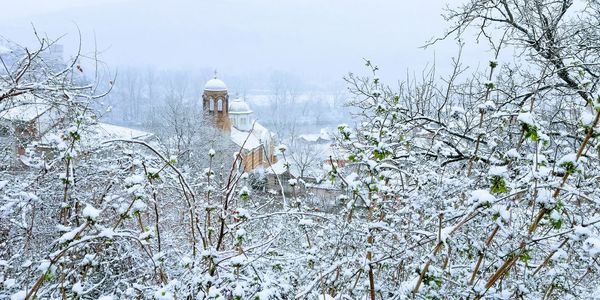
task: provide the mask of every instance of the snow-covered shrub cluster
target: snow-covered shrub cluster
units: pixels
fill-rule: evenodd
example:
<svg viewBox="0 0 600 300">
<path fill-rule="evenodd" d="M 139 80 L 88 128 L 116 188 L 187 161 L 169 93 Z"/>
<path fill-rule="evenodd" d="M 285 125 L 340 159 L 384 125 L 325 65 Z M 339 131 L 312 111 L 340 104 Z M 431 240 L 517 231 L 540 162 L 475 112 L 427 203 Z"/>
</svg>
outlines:
<svg viewBox="0 0 600 300">
<path fill-rule="evenodd" d="M 355 215 L 352 222 L 365 222 L 362 241 L 366 265 L 361 270 L 369 275 L 371 298 L 444 298 L 467 299 L 494 298 L 504 299 L 527 298 L 593 298 L 597 293 L 600 282 L 597 246 L 600 218 L 597 200 L 600 196 L 600 150 L 597 139 L 600 114 L 600 96 L 598 92 L 598 52 L 581 52 L 570 45 L 598 45 L 597 31 L 598 15 L 598 3 L 590 3 L 581 13 L 581 19 L 569 19 L 564 15 L 572 3 L 568 1 L 516 2 L 474 0 L 459 9 L 449 12 L 449 19 L 457 21 L 453 31 L 461 32 L 474 23 L 489 40 L 496 53 L 504 49 L 503 43 L 509 43 L 524 53 L 523 57 L 499 65 L 494 57 L 487 70 L 466 77 L 458 58 L 453 73 L 440 86 L 431 72 L 420 82 L 408 82 L 395 91 L 381 84 L 376 67 L 369 60 L 365 63 L 373 74 L 363 77 L 351 74 L 347 79 L 355 98 L 353 105 L 360 109 L 358 126 L 339 126 L 340 141 L 353 152 L 350 158 L 360 168 L 359 185 L 348 183 L 354 193 L 354 201 L 367 202 L 368 212 L 360 221 Z M 506 32 L 497 39 L 492 33 L 491 26 L 497 26 Z M 539 12 L 530 18 L 525 12 Z M 565 59 L 577 56 L 566 65 Z M 534 9 L 543 2 L 544 9 Z"/>
<path fill-rule="evenodd" d="M 435 298 L 491 298 L 512 299 L 516 297 L 542 298 L 549 295 L 565 297 L 590 297 L 596 292 L 599 281 L 596 248 L 600 218 L 596 199 L 600 196 L 599 149 L 595 139 L 598 122 L 598 98 L 588 105 L 571 95 L 560 92 L 540 94 L 526 98 L 528 87 L 523 88 L 509 81 L 499 80 L 493 88 L 470 81 L 465 84 L 454 84 L 449 94 L 435 92 L 439 87 L 423 85 L 394 93 L 371 78 L 351 76 L 347 79 L 357 97 L 354 104 L 362 109 L 360 124 L 354 128 L 340 126 L 340 140 L 353 153 L 350 158 L 360 169 L 360 185 L 348 183 L 354 193 L 353 201 L 367 202 L 368 212 L 360 221 L 355 217 L 352 222 L 364 222 L 363 237 L 366 264 L 362 269 L 374 280 L 370 288 L 383 298 L 420 296 Z M 594 115 L 592 122 L 584 126 L 577 120 L 582 110 Z M 501 79 L 508 69 L 503 69 L 495 78 Z M 377 68 L 366 62 L 375 74 Z M 421 91 L 430 88 L 431 95 Z"/>
</svg>

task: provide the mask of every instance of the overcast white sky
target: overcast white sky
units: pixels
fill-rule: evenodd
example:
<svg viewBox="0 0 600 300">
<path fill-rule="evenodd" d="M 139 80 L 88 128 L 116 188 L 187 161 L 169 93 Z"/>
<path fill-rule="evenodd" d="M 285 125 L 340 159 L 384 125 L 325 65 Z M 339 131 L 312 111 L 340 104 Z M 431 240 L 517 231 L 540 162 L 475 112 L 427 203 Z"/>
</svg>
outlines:
<svg viewBox="0 0 600 300">
<path fill-rule="evenodd" d="M 161 68 L 201 67 L 216 68 L 223 74 L 248 74 L 277 70 L 294 73 L 302 77 L 323 80 L 337 80 L 349 71 L 358 72 L 362 70 L 362 57 L 370 58 L 382 68 L 382 76 L 402 78 L 407 70 L 418 71 L 435 57 L 440 66 L 457 52 L 454 42 L 445 42 L 427 50 L 418 48 L 432 37 L 442 34 L 447 25 L 440 15 L 445 4 L 457 5 L 461 0 L 435 0 L 413 1 L 391 0 L 301 0 L 295 1 L 273 0 L 170 0 L 21 0 L 16 1 L 4 1 L 0 10 L 0 35 L 17 42 L 26 44 L 32 40 L 31 23 L 51 37 L 68 34 L 65 39 L 66 49 L 76 38 L 76 24 L 81 29 L 86 50 L 92 50 L 94 35 L 106 63 L 115 68 L 131 65 L 149 65 Z M 466 50 L 469 64 L 486 63 L 491 57 L 480 47 L 471 47 Z"/>
</svg>

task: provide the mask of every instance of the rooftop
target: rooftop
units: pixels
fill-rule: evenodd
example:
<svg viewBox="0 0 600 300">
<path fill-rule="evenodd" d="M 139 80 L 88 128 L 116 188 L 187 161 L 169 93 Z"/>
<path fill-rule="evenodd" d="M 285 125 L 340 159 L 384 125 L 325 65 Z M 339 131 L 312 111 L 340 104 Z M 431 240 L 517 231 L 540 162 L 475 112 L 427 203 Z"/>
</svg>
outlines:
<svg viewBox="0 0 600 300">
<path fill-rule="evenodd" d="M 208 80 L 205 85 L 204 90 L 207 91 L 227 91 L 227 87 L 223 81 L 215 77 L 215 78 Z"/>
<path fill-rule="evenodd" d="M 253 112 L 250 108 L 248 104 L 241 98 L 235 98 L 229 105 L 229 113 L 232 114 L 249 114 Z"/>
</svg>

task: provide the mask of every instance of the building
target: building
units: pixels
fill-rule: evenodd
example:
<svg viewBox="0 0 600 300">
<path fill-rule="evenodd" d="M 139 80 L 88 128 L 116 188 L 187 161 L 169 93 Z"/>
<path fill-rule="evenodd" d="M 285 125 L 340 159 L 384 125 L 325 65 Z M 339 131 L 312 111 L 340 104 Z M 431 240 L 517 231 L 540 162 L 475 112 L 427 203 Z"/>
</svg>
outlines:
<svg viewBox="0 0 600 300">
<path fill-rule="evenodd" d="M 253 112 L 247 102 L 240 98 L 230 99 L 226 84 L 216 76 L 206 82 L 202 96 L 203 112 L 205 117 L 217 128 L 230 135 L 231 141 L 239 147 L 244 171 L 249 171 L 270 166 L 277 161 L 275 153 L 275 134 L 273 133 L 256 121 Z"/>
<path fill-rule="evenodd" d="M 25 93 L 14 97 L 0 104 L 0 158 L 3 162 L 0 166 L 0 170 L 18 170 L 35 165 L 30 162 L 28 152 L 42 154 L 41 157 L 48 158 L 53 158 L 57 148 L 66 147 L 63 141 L 64 129 L 75 122 L 68 118 L 68 112 L 59 104 L 35 96 L 29 93 Z M 80 138 L 78 146 L 88 149 L 96 149 L 100 143 L 110 140 L 119 139 L 146 141 L 154 140 L 154 134 L 125 127 L 98 122 L 79 127 Z M 101 154 L 107 158 L 111 151 Z M 104 151 L 100 148 L 99 152 Z"/>
<path fill-rule="evenodd" d="M 62 44 L 58 44 L 55 42 L 48 44 L 48 40 L 44 44 L 44 49 L 38 52 L 34 51 L 38 54 L 34 60 L 36 62 L 29 65 L 30 69 L 58 72 L 64 70 L 67 66 L 63 58 L 64 56 L 64 48 Z M 13 42 L 7 40 L 0 37 L 0 57 L 3 62 L 2 66 L 0 69 L 0 74 L 6 74 L 7 72 L 14 72 L 18 70 L 19 66 L 22 62 L 22 58 L 27 56 L 26 48 L 20 46 Z"/>
</svg>

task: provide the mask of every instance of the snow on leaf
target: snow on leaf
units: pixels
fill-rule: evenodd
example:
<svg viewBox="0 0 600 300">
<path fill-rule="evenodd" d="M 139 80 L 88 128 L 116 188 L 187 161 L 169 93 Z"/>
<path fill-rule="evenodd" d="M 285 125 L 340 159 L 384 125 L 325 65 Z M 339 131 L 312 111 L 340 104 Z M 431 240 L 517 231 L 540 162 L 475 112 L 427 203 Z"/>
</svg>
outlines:
<svg viewBox="0 0 600 300">
<path fill-rule="evenodd" d="M 96 220 L 99 216 L 101 211 L 93 207 L 93 206 L 89 204 L 88 203 L 84 209 L 83 208 L 82 215 L 84 217 L 92 220 Z"/>
<path fill-rule="evenodd" d="M 37 268 L 37 271 L 44 273 L 47 272 L 51 264 L 49 260 L 42 260 Z"/>
<path fill-rule="evenodd" d="M 157 300 L 173 300 L 175 299 L 172 293 L 164 287 L 160 288 L 154 293 L 154 298 Z"/>
<path fill-rule="evenodd" d="M 229 261 L 231 265 L 235 267 L 240 267 L 244 265 L 247 261 L 247 259 L 243 256 L 245 255 L 239 255 L 232 257 Z"/>
<path fill-rule="evenodd" d="M 6 280 L 5 278 L 3 285 L 4 283 L 5 288 L 9 289 L 15 286 L 16 284 L 16 280 L 11 278 L 7 278 Z"/>
<path fill-rule="evenodd" d="M 585 110 L 581 112 L 580 120 L 583 125 L 590 125 L 593 123 L 594 119 L 594 115 L 589 112 L 588 110 Z"/>
<path fill-rule="evenodd" d="M 595 256 L 600 253 L 600 239 L 596 237 L 588 237 L 583 243 L 583 249 L 587 252 L 589 256 Z"/>
<path fill-rule="evenodd" d="M 536 125 L 535 118 L 533 114 L 529 112 L 523 112 L 525 113 L 520 113 L 517 118 L 520 122 L 533 126 L 535 126 Z"/>
<path fill-rule="evenodd" d="M 22 290 L 15 293 L 10 296 L 10 300 L 25 300 L 26 296 L 26 291 Z"/>
<path fill-rule="evenodd" d="M 516 149 L 512 148 L 513 149 L 508 150 L 505 154 L 507 157 L 515 159 L 519 159 L 521 157 L 519 153 Z"/>
<path fill-rule="evenodd" d="M 508 170 L 506 166 L 493 166 L 489 169 L 488 174 L 491 176 L 508 177 Z"/>
<path fill-rule="evenodd" d="M 489 191 L 485 190 L 475 190 L 471 192 L 471 194 L 470 201 L 473 203 L 477 205 L 487 205 L 491 204 L 496 201 L 496 197 L 492 195 Z"/>
<path fill-rule="evenodd" d="M 76 236 L 78 232 L 80 232 L 85 225 L 86 224 L 83 224 L 78 227 L 71 230 L 63 234 L 58 240 L 60 243 L 64 243 L 72 241 Z"/>
<path fill-rule="evenodd" d="M 81 282 L 75 282 L 77 283 L 73 284 L 72 289 L 73 292 L 80 295 L 82 294 L 84 290 L 83 285 Z"/>
<path fill-rule="evenodd" d="M 587 227 L 579 226 L 575 226 L 573 229 L 573 235 L 572 237 L 576 240 L 582 240 L 592 236 L 592 231 Z"/>
<path fill-rule="evenodd" d="M 304 218 L 305 219 L 301 219 L 298 224 L 300 226 L 310 226 L 314 225 L 314 221 L 312 219 Z"/>
<path fill-rule="evenodd" d="M 127 177 L 124 181 L 127 186 L 131 186 L 137 184 L 142 184 L 144 181 L 145 180 L 143 175 L 137 174 L 139 175 L 133 175 L 129 177 Z"/>
</svg>

